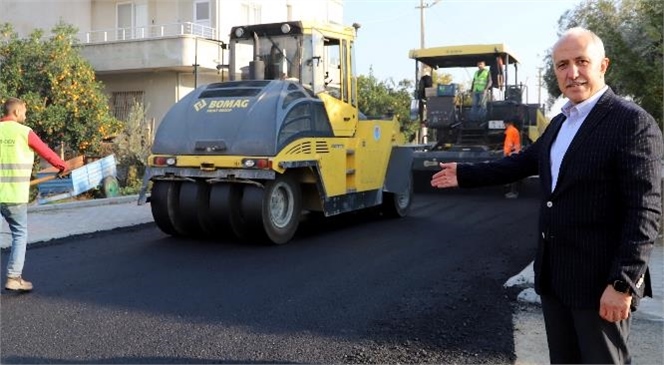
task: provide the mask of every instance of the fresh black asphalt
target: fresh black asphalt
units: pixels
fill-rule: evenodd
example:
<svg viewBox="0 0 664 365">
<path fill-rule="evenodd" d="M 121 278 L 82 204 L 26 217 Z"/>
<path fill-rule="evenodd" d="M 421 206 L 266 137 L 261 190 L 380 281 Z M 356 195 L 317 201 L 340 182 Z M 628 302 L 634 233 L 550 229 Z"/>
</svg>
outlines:
<svg viewBox="0 0 664 365">
<path fill-rule="evenodd" d="M 305 218 L 293 242 L 279 247 L 233 242 L 205 242 L 167 237 L 152 224 L 53 241 L 28 248 L 25 277 L 36 285 L 30 294 L 1 293 L 1 363 L 436 363 L 511 363 L 515 361 L 512 318 L 513 296 L 502 285 L 531 261 L 535 251 L 537 211 L 536 189 L 528 184 L 518 199 L 504 199 L 501 188 L 467 191 L 432 192 L 419 190 L 410 217 L 393 221 L 368 214 L 354 214 L 331 219 Z M 2 251 L 3 268 L 8 252 Z"/>
</svg>

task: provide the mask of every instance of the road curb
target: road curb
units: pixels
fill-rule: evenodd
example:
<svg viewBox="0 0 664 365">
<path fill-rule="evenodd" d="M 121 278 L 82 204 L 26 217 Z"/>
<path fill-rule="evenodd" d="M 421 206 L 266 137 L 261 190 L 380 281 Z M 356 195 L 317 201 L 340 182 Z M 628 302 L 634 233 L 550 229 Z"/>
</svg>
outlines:
<svg viewBox="0 0 664 365">
<path fill-rule="evenodd" d="M 36 205 L 28 206 L 28 212 L 40 212 L 56 210 L 60 210 L 104 205 L 117 204 L 121 204 L 138 201 L 138 195 L 128 195 L 119 197 L 85 200 L 62 203 L 58 203 L 43 205 Z"/>
</svg>

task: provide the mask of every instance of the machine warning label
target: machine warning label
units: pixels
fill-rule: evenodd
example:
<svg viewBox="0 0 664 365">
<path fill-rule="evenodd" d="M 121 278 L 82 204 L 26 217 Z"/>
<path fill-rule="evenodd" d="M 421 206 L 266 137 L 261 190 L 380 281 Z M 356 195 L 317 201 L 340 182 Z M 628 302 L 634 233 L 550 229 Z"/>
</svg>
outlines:
<svg viewBox="0 0 664 365">
<path fill-rule="evenodd" d="M 490 120 L 488 121 L 489 125 L 488 124 L 489 129 L 505 129 L 504 121 L 502 120 Z"/>
<path fill-rule="evenodd" d="M 250 100 L 248 99 L 237 99 L 215 100 L 207 101 L 202 99 L 194 104 L 194 108 L 197 112 L 206 109 L 207 113 L 222 112 L 229 112 L 235 109 L 240 108 L 247 108 L 249 104 Z"/>
</svg>

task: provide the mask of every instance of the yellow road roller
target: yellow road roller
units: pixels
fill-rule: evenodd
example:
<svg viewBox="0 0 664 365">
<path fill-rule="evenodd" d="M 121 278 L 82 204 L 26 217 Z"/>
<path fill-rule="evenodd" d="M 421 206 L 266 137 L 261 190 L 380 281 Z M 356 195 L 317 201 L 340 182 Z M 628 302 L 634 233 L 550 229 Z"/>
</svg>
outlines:
<svg viewBox="0 0 664 365">
<path fill-rule="evenodd" d="M 405 146 L 399 123 L 388 111 L 379 116 L 366 116 L 358 110 L 357 85 L 354 67 L 354 50 L 357 27 L 294 21 L 289 22 L 232 27 L 229 48 L 228 81 L 199 86 L 172 106 L 158 126 L 138 204 L 149 202 L 155 222 L 162 231 L 170 235 L 224 239 L 260 240 L 276 244 L 284 244 L 293 238 L 303 213 L 321 214 L 327 217 L 371 207 L 388 217 L 403 217 L 408 213 L 412 200 L 412 149 Z"/>
</svg>

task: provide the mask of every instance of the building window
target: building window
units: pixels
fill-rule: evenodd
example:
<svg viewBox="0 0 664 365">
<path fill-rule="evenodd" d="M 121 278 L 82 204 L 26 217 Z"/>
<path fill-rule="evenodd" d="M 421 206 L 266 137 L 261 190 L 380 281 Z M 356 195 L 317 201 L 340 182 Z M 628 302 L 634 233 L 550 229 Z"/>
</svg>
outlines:
<svg viewBox="0 0 664 365">
<path fill-rule="evenodd" d="M 132 33 L 134 25 L 133 18 L 134 20 L 134 10 L 133 3 L 117 3 L 117 16 L 116 20 L 117 26 L 117 34 L 116 36 L 118 40 L 124 40 L 133 38 Z"/>
<path fill-rule="evenodd" d="M 116 40 L 129 40 L 137 38 L 143 38 L 147 35 L 148 19 L 148 11 L 147 4 L 135 4 L 132 2 L 123 2 L 116 5 Z"/>
<path fill-rule="evenodd" d="M 194 19 L 195 23 L 204 25 L 209 27 L 210 23 L 210 4 L 208 0 L 202 1 L 196 1 L 194 4 Z"/>
<path fill-rule="evenodd" d="M 253 3 L 246 3 L 242 4 L 241 11 L 241 15 L 245 25 L 258 24 L 262 23 L 261 18 L 261 5 Z"/>
<path fill-rule="evenodd" d="M 113 116 L 119 120 L 126 122 L 128 120 L 131 110 L 135 103 L 144 104 L 144 91 L 131 91 L 129 92 L 113 92 L 111 98 L 111 109 L 113 113 Z"/>
<path fill-rule="evenodd" d="M 308 102 L 304 102 L 296 105 L 289 111 L 279 132 L 278 141 L 279 146 L 283 146 L 293 140 L 298 135 L 310 135 L 312 129 L 311 108 L 312 103 Z"/>
</svg>

